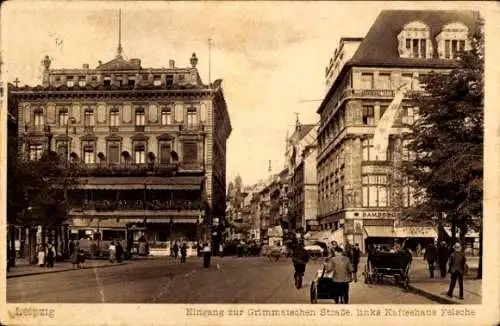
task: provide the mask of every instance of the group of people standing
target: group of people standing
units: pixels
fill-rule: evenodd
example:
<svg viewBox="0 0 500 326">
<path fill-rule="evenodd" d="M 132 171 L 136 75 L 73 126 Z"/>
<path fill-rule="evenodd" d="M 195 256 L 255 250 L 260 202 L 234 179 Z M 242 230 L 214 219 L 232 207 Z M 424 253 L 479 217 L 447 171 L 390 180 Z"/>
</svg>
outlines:
<svg viewBox="0 0 500 326">
<path fill-rule="evenodd" d="M 173 246 L 172 249 L 172 254 L 175 259 L 177 259 L 180 251 L 180 261 L 181 263 L 185 263 L 186 262 L 187 252 L 187 245 L 184 241 L 179 245 L 180 244 L 176 241 Z"/>
<path fill-rule="evenodd" d="M 440 271 L 441 278 L 445 279 L 447 272 L 447 268 L 451 276 L 449 288 L 447 294 L 448 297 L 452 297 L 453 292 L 456 285 L 457 279 L 459 286 L 459 298 L 463 300 L 463 279 L 467 269 L 466 258 L 461 246 L 460 243 L 455 243 L 453 247 L 449 247 L 444 241 L 437 245 L 433 243 L 428 246 L 425 251 L 424 258 L 427 261 L 431 279 L 434 278 L 434 271 L 436 262 L 438 264 Z"/>
<path fill-rule="evenodd" d="M 116 263 L 120 263 L 123 261 L 125 252 L 124 251 L 123 247 L 119 241 L 116 242 L 116 245 L 114 241 L 111 241 L 109 247 L 108 246 L 109 256 L 109 260 L 111 263 L 118 262 Z"/>
<path fill-rule="evenodd" d="M 50 244 L 41 244 L 39 248 L 37 257 L 38 259 L 38 265 L 41 267 L 47 267 L 51 268 L 55 266 L 54 265 L 56 257 L 56 250 L 54 245 L 49 243 Z"/>
</svg>

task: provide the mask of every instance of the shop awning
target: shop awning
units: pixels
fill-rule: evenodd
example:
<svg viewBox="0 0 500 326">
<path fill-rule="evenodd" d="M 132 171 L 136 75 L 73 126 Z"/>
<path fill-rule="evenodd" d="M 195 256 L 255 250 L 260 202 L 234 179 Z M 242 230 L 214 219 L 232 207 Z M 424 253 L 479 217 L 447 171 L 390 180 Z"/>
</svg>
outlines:
<svg viewBox="0 0 500 326">
<path fill-rule="evenodd" d="M 388 238 L 392 238 L 396 237 L 395 234 L 394 230 L 392 226 L 364 226 L 364 229 L 367 235 L 367 237 L 377 237 Z"/>
<path fill-rule="evenodd" d="M 437 239 L 438 235 L 436 231 L 433 227 L 421 227 L 415 226 L 417 227 L 398 227 L 394 229 L 395 235 L 395 237 L 402 238 L 432 238 Z"/>
<path fill-rule="evenodd" d="M 473 230 L 468 230 L 465 236 L 467 238 L 479 238 L 479 232 L 477 232 Z M 451 227 L 444 227 L 444 229 L 448 236 L 452 237 Z M 456 228 L 456 236 L 459 237 L 460 235 L 460 229 Z"/>
<path fill-rule="evenodd" d="M 310 232 L 309 232 L 311 236 L 306 240 L 313 240 L 328 243 L 330 242 L 331 234 L 332 234 L 331 230 L 322 230 L 324 231 Z"/>
<path fill-rule="evenodd" d="M 156 189 L 161 190 L 198 190 L 202 188 L 203 176 L 176 176 L 174 177 L 88 177 L 82 179 L 82 184 L 77 188 L 86 189 L 120 190 Z"/>
</svg>

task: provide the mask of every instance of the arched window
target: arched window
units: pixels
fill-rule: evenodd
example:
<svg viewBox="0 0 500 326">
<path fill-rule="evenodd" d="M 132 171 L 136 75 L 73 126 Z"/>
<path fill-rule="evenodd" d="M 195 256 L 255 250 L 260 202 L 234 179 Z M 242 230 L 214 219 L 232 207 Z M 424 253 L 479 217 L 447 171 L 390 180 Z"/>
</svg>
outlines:
<svg viewBox="0 0 500 326">
<path fill-rule="evenodd" d="M 444 59 L 456 59 L 459 52 L 469 49 L 468 34 L 468 27 L 462 23 L 458 22 L 454 22 L 444 26 L 440 34 L 436 38 L 438 46 L 438 52 L 439 58 Z"/>
<path fill-rule="evenodd" d="M 398 40 L 399 44 L 398 49 L 400 57 L 405 58 L 420 58 L 418 59 L 432 58 L 433 49 L 432 44 L 430 38 L 430 31 L 428 26 L 424 23 L 420 21 L 413 21 L 415 22 L 408 23 L 403 29 L 398 36 Z"/>
</svg>

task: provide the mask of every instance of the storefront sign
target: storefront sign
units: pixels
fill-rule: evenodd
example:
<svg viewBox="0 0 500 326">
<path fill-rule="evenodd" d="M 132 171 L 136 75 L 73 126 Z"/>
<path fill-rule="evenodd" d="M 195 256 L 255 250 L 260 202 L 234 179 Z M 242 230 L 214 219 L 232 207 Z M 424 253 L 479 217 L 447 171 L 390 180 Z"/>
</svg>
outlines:
<svg viewBox="0 0 500 326">
<path fill-rule="evenodd" d="M 401 212 L 387 211 L 366 211 L 361 214 L 363 218 L 397 218 L 401 216 Z"/>
</svg>

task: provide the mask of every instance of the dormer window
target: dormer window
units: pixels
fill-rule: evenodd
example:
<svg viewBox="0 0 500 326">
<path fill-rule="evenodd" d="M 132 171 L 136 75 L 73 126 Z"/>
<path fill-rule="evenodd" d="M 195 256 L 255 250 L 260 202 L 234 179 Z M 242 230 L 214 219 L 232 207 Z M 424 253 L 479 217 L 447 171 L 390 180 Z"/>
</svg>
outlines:
<svg viewBox="0 0 500 326">
<path fill-rule="evenodd" d="M 422 22 L 418 21 L 409 23 L 405 26 L 398 36 L 399 47 L 398 48 L 399 54 L 401 58 L 414 58 L 419 59 L 432 58 L 433 49 L 432 44 L 430 40 L 430 31 L 428 26 Z"/>
<path fill-rule="evenodd" d="M 469 49 L 468 38 L 468 27 L 461 23 L 457 22 L 456 23 L 452 23 L 445 26 L 440 34 L 436 38 L 438 45 L 438 50 L 439 58 L 444 59 L 456 59 L 459 52 Z"/>
<path fill-rule="evenodd" d="M 67 79 L 67 86 L 69 87 L 73 87 L 74 85 L 74 83 L 73 76 L 68 76 Z"/>
</svg>

